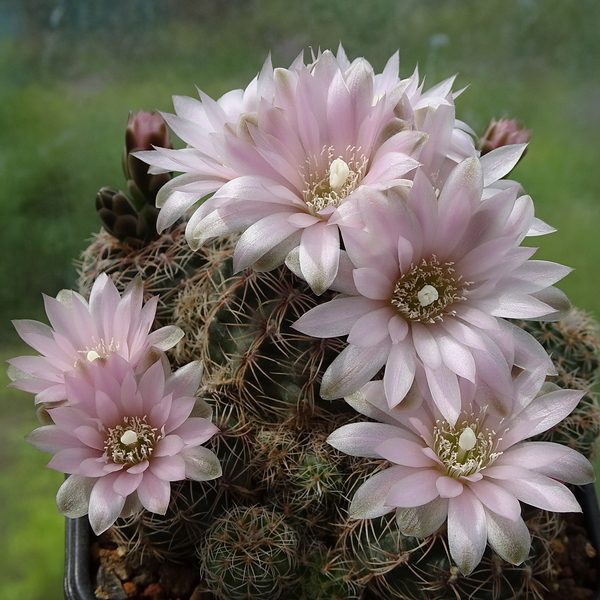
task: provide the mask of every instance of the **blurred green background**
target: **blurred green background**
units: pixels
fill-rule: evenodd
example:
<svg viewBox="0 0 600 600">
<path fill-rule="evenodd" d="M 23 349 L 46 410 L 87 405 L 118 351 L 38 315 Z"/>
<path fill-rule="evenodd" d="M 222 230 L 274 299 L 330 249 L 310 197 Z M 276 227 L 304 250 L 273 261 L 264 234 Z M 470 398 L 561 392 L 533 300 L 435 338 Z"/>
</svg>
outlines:
<svg viewBox="0 0 600 600">
<path fill-rule="evenodd" d="M 456 89 L 469 85 L 457 102 L 458 116 L 481 134 L 491 117 L 514 116 L 535 132 L 526 157 L 513 173 L 535 200 L 538 216 L 558 228 L 558 232 L 541 240 L 537 257 L 567 264 L 577 269 L 560 284 L 576 305 L 599 316 L 600 205 L 600 3 L 595 0 L 239 0 L 0 0 L 0 266 L 0 351 L 4 359 L 28 352 L 11 329 L 10 318 L 44 319 L 40 292 L 52 295 L 76 282 L 75 260 L 98 225 L 93 198 L 101 185 L 124 186 L 119 160 L 129 110 L 171 109 L 171 94 L 196 95 L 196 85 L 215 98 L 233 87 L 244 87 L 259 70 L 269 51 L 276 66 L 288 66 L 303 48 L 336 48 L 341 40 L 350 59 L 364 55 L 379 72 L 391 54 L 400 48 L 401 76 L 410 76 L 417 62 L 428 87 L 458 72 Z M 62 598 L 63 522 L 52 501 L 63 476 L 43 468 L 49 458 L 28 446 L 21 437 L 37 424 L 30 395 L 1 387 L 0 415 L 4 432 L 0 442 L 0 537 L 4 546 L 0 567 L 0 597 L 4 600 L 53 600 Z"/>
</svg>

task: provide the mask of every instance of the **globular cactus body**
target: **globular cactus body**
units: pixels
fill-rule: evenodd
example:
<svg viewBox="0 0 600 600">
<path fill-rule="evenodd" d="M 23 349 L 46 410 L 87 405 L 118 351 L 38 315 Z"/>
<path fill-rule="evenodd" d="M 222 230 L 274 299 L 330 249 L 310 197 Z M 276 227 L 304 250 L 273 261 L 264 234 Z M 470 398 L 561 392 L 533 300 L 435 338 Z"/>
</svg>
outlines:
<svg viewBox="0 0 600 600">
<path fill-rule="evenodd" d="M 340 339 L 317 339 L 298 333 L 290 325 L 311 307 L 330 298 L 329 292 L 317 298 L 305 283 L 284 267 L 268 272 L 233 272 L 232 259 L 235 237 L 221 238 L 193 253 L 184 239 L 184 225 L 176 225 L 142 247 L 129 247 L 103 231 L 86 251 L 81 264 L 81 289 L 84 294 L 100 271 L 108 272 L 121 288 L 139 273 L 144 277 L 146 294 L 161 294 L 157 325 L 174 324 L 186 331 L 186 338 L 168 352 L 175 366 L 202 359 L 206 370 L 200 393 L 214 409 L 212 419 L 221 431 L 206 444 L 219 456 L 224 476 L 213 481 L 177 483 L 167 515 L 143 515 L 121 522 L 115 539 L 133 555 L 149 554 L 162 560 L 195 562 L 202 578 L 200 587 L 219 600 L 243 600 L 253 598 L 268 600 L 406 600 L 470 598 L 480 600 L 539 599 L 556 566 L 549 551 L 560 530 L 560 519 L 535 510 L 528 522 L 534 539 L 530 558 L 518 567 L 504 562 L 489 547 L 480 566 L 469 577 L 462 576 L 451 560 L 443 530 L 424 540 L 400 535 L 392 512 L 378 519 L 357 522 L 347 518 L 348 505 L 354 489 L 386 462 L 343 455 L 324 441 L 332 431 L 358 417 L 346 402 L 321 400 L 319 393 L 320 377 L 344 344 Z M 565 348 L 547 347 L 567 381 L 557 380 L 558 384 L 573 387 L 573 377 L 589 390 L 594 381 L 597 363 L 593 322 L 573 317 L 566 323 L 526 326 L 542 343 L 563 344 Z M 551 431 L 551 439 L 572 444 L 572 430 L 590 433 L 576 444 L 589 455 L 598 430 L 596 397 L 587 393 L 571 418 Z"/>
<path fill-rule="evenodd" d="M 207 532 L 203 542 L 198 548 L 201 564 L 201 570 L 209 588 L 218 595 L 236 600 L 248 600 L 254 598 L 262 598 L 266 600 L 274 600 L 279 597 L 283 588 L 294 578 L 297 565 L 298 537 L 295 531 L 287 524 L 282 516 L 261 507 L 240 507 L 225 513 L 213 523 Z"/>
</svg>

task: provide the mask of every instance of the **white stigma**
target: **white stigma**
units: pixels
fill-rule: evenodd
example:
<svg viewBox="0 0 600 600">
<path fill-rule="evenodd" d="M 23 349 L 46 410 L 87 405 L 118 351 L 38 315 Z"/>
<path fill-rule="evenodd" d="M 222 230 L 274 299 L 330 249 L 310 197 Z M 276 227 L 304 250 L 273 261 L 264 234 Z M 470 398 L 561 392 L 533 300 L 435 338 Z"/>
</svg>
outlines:
<svg viewBox="0 0 600 600">
<path fill-rule="evenodd" d="M 337 158 L 331 162 L 330 168 L 329 183 L 332 190 L 339 191 L 342 189 L 346 182 L 350 173 L 350 169 L 347 163 L 342 158 Z"/>
<path fill-rule="evenodd" d="M 106 358 L 111 354 L 118 351 L 120 346 L 119 342 L 112 339 L 108 343 L 103 339 L 98 340 L 92 335 L 92 348 L 89 350 L 89 346 L 85 349 L 78 352 L 79 354 L 84 355 L 86 360 L 91 363 L 100 358 Z M 74 365 L 77 366 L 77 361 Z"/>
<path fill-rule="evenodd" d="M 158 433 L 158 429 L 150 426 L 147 422 L 146 416 L 140 417 L 131 417 L 125 416 L 121 424 L 107 430 L 104 448 L 108 459 L 117 464 L 124 464 L 135 465 L 147 460 L 151 457 L 156 444 L 163 436 Z"/>
<path fill-rule="evenodd" d="M 94 350 L 91 350 L 87 352 L 86 357 L 89 362 L 92 362 L 97 359 L 100 358 L 100 354 Z"/>
<path fill-rule="evenodd" d="M 468 451 L 474 448 L 477 442 L 477 438 L 471 427 L 466 427 L 460 435 L 458 443 L 460 448 L 465 451 Z"/>
<path fill-rule="evenodd" d="M 421 290 L 417 293 L 417 297 L 419 302 L 422 307 L 428 306 L 434 302 L 439 299 L 439 294 L 437 290 L 434 286 L 427 284 L 421 288 Z"/>
<path fill-rule="evenodd" d="M 130 429 L 126 431 L 121 435 L 120 440 L 121 443 L 127 446 L 130 446 L 136 444 L 138 440 L 138 436 L 136 432 Z"/>
<path fill-rule="evenodd" d="M 434 437 L 433 449 L 446 468 L 446 475 L 457 479 L 473 475 L 490 466 L 503 453 L 496 448 L 501 439 L 494 431 L 485 427 L 481 422 L 485 419 L 484 408 L 477 419 L 472 415 L 468 415 L 459 425 L 453 426 L 443 421 L 437 421 L 433 431 Z"/>
</svg>

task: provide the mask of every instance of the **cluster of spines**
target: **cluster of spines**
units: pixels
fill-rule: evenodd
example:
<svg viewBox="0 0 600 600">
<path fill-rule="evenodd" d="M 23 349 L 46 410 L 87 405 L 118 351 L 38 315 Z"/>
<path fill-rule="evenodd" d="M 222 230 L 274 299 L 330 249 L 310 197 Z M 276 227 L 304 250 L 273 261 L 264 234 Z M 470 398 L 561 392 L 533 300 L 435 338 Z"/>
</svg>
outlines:
<svg viewBox="0 0 600 600">
<path fill-rule="evenodd" d="M 600 333 L 599 326 L 592 316 L 576 308 L 572 308 L 570 312 L 560 321 L 553 322 L 531 321 L 518 323 L 536 338 L 552 358 L 558 373 L 556 383 L 562 387 L 578 388 L 583 389 L 590 388 L 596 383 L 600 361 L 598 350 L 600 346 Z"/>
<path fill-rule="evenodd" d="M 318 301 L 327 301 L 329 294 L 317 299 L 306 285 L 283 267 L 267 273 L 248 271 L 234 274 L 231 260 L 235 239 L 229 238 L 214 246 L 205 246 L 198 251 L 204 260 L 203 272 L 182 291 L 174 311 L 174 324 L 189 332 L 191 339 L 179 346 L 177 360 L 202 359 L 206 370 L 204 387 L 222 391 L 224 395 L 243 405 L 245 412 L 266 423 L 293 423 L 303 429 L 302 420 L 330 413 L 336 407 L 321 400 L 317 391 L 323 366 L 343 346 L 339 340 L 322 340 L 303 335 L 291 329 L 290 324 Z"/>
<path fill-rule="evenodd" d="M 355 574 L 354 563 L 350 560 L 338 549 L 332 549 L 317 543 L 307 549 L 301 556 L 298 571 L 298 578 L 297 585 L 290 590 L 288 596 L 290 600 L 358 600 L 362 597 L 363 586 L 355 580 Z"/>
<path fill-rule="evenodd" d="M 558 424 L 536 438 L 543 441 L 551 441 L 571 447 L 589 458 L 593 457 L 597 440 L 600 435 L 600 407 L 597 396 L 593 390 L 598 378 L 600 338 L 599 325 L 590 315 L 576 308 L 572 308 L 569 314 L 560 321 L 550 322 L 523 321 L 518 324 L 533 335 L 540 343 L 551 357 L 557 372 L 551 381 L 562 388 L 585 390 L 585 394 L 573 412 Z"/>
<path fill-rule="evenodd" d="M 142 246 L 134 248 L 120 241 L 103 229 L 93 237 L 91 244 L 86 248 L 77 264 L 79 275 L 79 292 L 87 298 L 99 273 L 107 273 L 119 289 L 123 289 L 137 276 L 142 276 L 145 300 L 152 296 L 159 295 L 159 303 L 156 317 L 157 327 L 171 322 L 175 304 L 182 289 L 203 267 L 202 258 L 190 249 L 185 239 L 185 225 L 177 225 L 168 229 L 158 238 Z"/>
<path fill-rule="evenodd" d="M 207 517 L 211 514 L 213 498 L 208 487 L 198 486 L 193 482 L 185 481 L 171 483 L 171 500 L 165 516 L 144 511 L 125 519 L 119 519 L 112 531 L 113 538 L 118 544 L 126 549 L 127 554 L 142 561 L 148 558 L 176 563 L 193 559 L 196 551 L 196 540 L 200 539 L 207 526 Z"/>
<path fill-rule="evenodd" d="M 544 591 L 557 567 L 552 547 L 564 529 L 564 521 L 555 514 L 537 510 L 532 512 L 526 522 L 532 534 L 532 550 L 528 559 L 519 566 L 506 563 L 488 547 L 478 568 L 470 576 L 464 577 L 451 560 L 444 531 L 440 531 L 426 539 L 419 539 L 402 535 L 396 527 L 394 513 L 375 519 L 349 521 L 340 538 L 343 548 L 356 559 L 360 581 L 366 586 L 366 594 L 381 600 L 421 600 L 425 597 L 429 600 L 528 600 L 542 600 Z"/>
</svg>

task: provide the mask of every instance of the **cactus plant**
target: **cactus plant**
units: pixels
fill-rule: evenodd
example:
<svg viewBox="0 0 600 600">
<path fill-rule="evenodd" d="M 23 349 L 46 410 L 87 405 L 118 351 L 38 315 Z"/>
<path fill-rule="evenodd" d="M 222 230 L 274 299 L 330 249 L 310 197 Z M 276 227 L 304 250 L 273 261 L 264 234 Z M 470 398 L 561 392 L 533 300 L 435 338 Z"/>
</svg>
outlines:
<svg viewBox="0 0 600 600">
<path fill-rule="evenodd" d="M 232 273 L 231 257 L 235 239 L 221 239 L 202 248 L 192 259 L 203 266 L 184 277 L 162 307 L 161 322 L 175 324 L 187 332 L 186 338 L 168 352 L 177 366 L 201 356 L 207 369 L 200 394 L 212 405 L 219 432 L 207 445 L 220 457 L 224 476 L 211 482 L 185 482 L 176 487 L 166 516 L 143 514 L 118 523 L 114 540 L 130 555 L 156 556 L 162 560 L 192 562 L 202 573 L 219 572 L 229 548 L 218 532 L 240 522 L 262 528 L 271 520 L 281 525 L 281 555 L 286 557 L 289 544 L 294 546 L 293 558 L 272 558 L 274 540 L 263 548 L 250 531 L 226 534 L 252 545 L 252 555 L 258 560 L 273 561 L 273 571 L 262 572 L 256 565 L 245 566 L 255 570 L 254 588 L 239 588 L 229 576 L 204 575 L 203 579 L 219 600 L 267 597 L 259 589 L 277 589 L 281 599 L 338 598 L 419 599 L 426 590 L 430 599 L 451 600 L 457 597 L 503 599 L 537 597 L 557 569 L 549 551 L 565 524 L 559 516 L 533 510 L 527 524 L 534 533 L 533 553 L 523 566 L 509 565 L 488 549 L 479 570 L 467 578 L 458 572 L 449 555 L 443 532 L 425 540 L 403 536 L 389 515 L 374 521 L 355 521 L 347 518 L 348 498 L 361 481 L 386 462 L 345 456 L 324 442 L 328 434 L 341 424 L 357 419 L 353 410 L 345 402 L 320 400 L 318 386 L 326 364 L 343 348 L 339 340 L 320 340 L 299 334 L 289 326 L 301 312 L 329 298 L 314 296 L 306 284 L 283 267 L 275 271 Z M 575 410 L 597 427 L 596 403 L 588 393 Z M 550 324 L 566 345 L 576 343 L 567 336 L 582 337 L 567 323 Z M 117 254 L 112 269 L 120 286 L 133 275 L 120 279 L 122 264 L 135 265 L 133 258 Z M 151 244 L 165 244 L 173 240 L 173 231 L 168 232 Z M 91 274 L 89 257 L 82 270 L 82 282 Z M 592 332 L 584 334 L 587 350 L 594 347 Z M 189 258 L 189 248 L 181 242 L 181 253 Z M 566 419 L 557 428 L 571 427 Z M 484 587 L 492 591 L 478 595 Z M 128 249 L 135 256 L 140 249 Z"/>
<path fill-rule="evenodd" d="M 282 590 L 293 581 L 297 566 L 298 538 L 295 531 L 287 524 L 283 516 L 260 506 L 248 507 L 239 506 L 222 515 L 212 523 L 198 549 L 201 559 L 201 570 L 210 590 L 217 595 L 238 600 L 263 597 L 272 600 L 279 597 Z"/>
<path fill-rule="evenodd" d="M 201 359 L 206 370 L 200 393 L 213 408 L 213 421 L 221 431 L 207 443 L 220 459 L 224 475 L 215 481 L 178 483 L 165 516 L 141 514 L 117 523 L 114 539 L 131 556 L 151 555 L 162 560 L 183 560 L 197 565 L 202 579 L 197 590 L 209 590 L 218 600 L 264 598 L 299 600 L 336 599 L 451 599 L 459 597 L 498 600 L 538 598 L 557 572 L 552 549 L 566 525 L 559 516 L 532 508 L 525 517 L 533 538 L 531 555 L 519 567 L 508 563 L 488 548 L 477 571 L 464 576 L 452 561 L 444 528 L 424 540 L 401 534 L 392 515 L 366 520 L 348 519 L 349 498 L 372 474 L 384 471 L 387 461 L 343 455 L 326 441 L 334 429 L 357 420 L 357 414 L 345 401 L 323 401 L 318 390 L 326 368 L 346 346 L 338 337 L 321 339 L 300 333 L 290 326 L 304 314 L 335 296 L 331 291 L 316 295 L 296 266 L 234 270 L 234 254 L 241 237 L 234 234 L 217 237 L 191 252 L 183 233 L 190 239 L 190 226 L 186 220 L 170 223 L 157 238 L 138 244 L 124 244 L 102 231 L 84 253 L 80 266 L 80 289 L 84 294 L 99 273 L 108 272 L 121 288 L 139 273 L 144 278 L 147 295 L 161 295 L 157 324 L 173 324 L 186 332 L 186 338 L 168 352 L 175 366 Z M 523 321 L 517 323 L 537 338 L 556 365 L 559 386 L 588 390 L 571 416 L 538 437 L 570 445 L 590 456 L 600 425 L 595 397 L 589 390 L 597 377 L 599 344 L 593 319 L 575 310 L 556 323 Z"/>
<path fill-rule="evenodd" d="M 406 600 L 418 600 L 425 597 L 434 600 L 453 600 L 457 598 L 484 600 L 510 600 L 514 598 L 538 598 L 552 573 L 556 568 L 556 559 L 551 548 L 564 532 L 566 524 L 555 515 L 542 511 L 531 513 L 527 523 L 534 536 L 533 549 L 528 559 L 522 564 L 517 566 L 507 563 L 489 549 L 486 553 L 479 567 L 470 577 L 463 577 L 450 556 L 444 533 L 440 532 L 425 540 L 399 534 L 392 517 L 384 516 L 374 522 L 361 520 L 349 523 L 342 542 L 359 557 L 363 578 L 368 581 L 367 588 L 373 590 L 382 599 L 402 598 Z"/>
<path fill-rule="evenodd" d="M 173 595 L 181 588 L 169 587 L 159 570 L 195 571 L 185 597 L 218 600 L 419 600 L 498 600 L 543 598 L 544 590 L 558 586 L 558 564 L 569 521 L 547 510 L 572 511 L 580 506 L 561 480 L 577 484 L 592 481 L 591 464 L 574 450 L 590 456 L 600 429 L 600 414 L 591 388 L 597 378 L 599 342 L 592 319 L 576 311 L 568 313 L 566 297 L 553 286 L 569 269 L 553 263 L 528 261 L 532 251 L 519 245 L 525 236 L 550 232 L 533 214 L 532 201 L 517 188 L 500 181 L 522 157 L 525 147 L 500 141 L 482 159 L 463 125 L 455 121 L 450 79 L 424 94 L 416 76 L 402 82 L 394 75 L 395 57 L 378 77 L 364 59 L 350 63 L 341 49 L 317 54 L 309 66 L 297 61 L 290 70 L 274 71 L 269 62 L 245 93 L 226 95 L 220 102 L 176 98 L 177 116 L 166 117 L 190 147 L 173 151 L 161 121 L 147 117 L 129 125 L 124 163 L 129 195 L 112 188 L 101 189 L 97 203 L 104 226 L 80 259 L 79 292 L 85 298 L 109 276 L 124 298 L 143 280 L 144 297 L 159 296 L 154 325 L 187 334 L 180 342 L 149 347 L 147 360 L 125 369 L 113 355 L 119 349 L 101 339 L 102 353 L 72 344 L 75 355 L 88 357 L 69 366 L 60 405 L 47 408 L 46 425 L 29 436 L 38 447 L 57 454 L 53 465 L 75 464 L 73 480 L 63 486 L 59 504 L 69 517 L 93 511 L 102 531 L 114 522 L 104 549 L 129 558 L 132 566 L 120 568 L 128 596 Z M 179 424 L 180 408 L 154 428 L 145 415 L 124 416 L 123 425 L 103 427 L 100 416 L 110 417 L 115 388 L 125 413 L 134 409 L 136 394 L 161 401 L 147 413 L 165 417 L 173 397 L 185 404 L 190 424 Z M 99 415 L 75 430 L 70 438 L 87 440 L 85 452 L 66 459 L 55 431 L 91 397 L 94 382 L 101 393 L 90 403 Z M 31 346 L 43 348 L 40 332 L 60 347 L 71 296 L 59 295 L 51 310 L 54 329 L 29 322 L 21 327 Z M 17 360 L 16 385 L 35 391 L 38 364 L 51 358 Z M 150 439 L 138 461 L 126 460 L 143 434 Z M 519 321 L 551 314 L 563 317 L 555 323 Z M 105 469 L 104 495 L 97 490 L 97 462 Z M 122 503 L 107 514 L 101 499 L 109 495 Z M 544 381 L 553 361 L 558 386 Z M 172 490 L 168 507 L 155 499 L 167 489 Z M 194 436 L 198 421 L 214 435 Z M 151 175 L 140 169 L 139 157 L 155 167 Z M 171 180 L 170 167 L 187 171 Z M 473 536 L 464 517 L 474 518 Z M 520 442 L 537 433 L 537 443 Z M 520 499 L 536 506 L 521 510 Z"/>
</svg>

